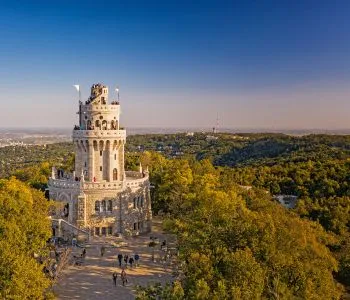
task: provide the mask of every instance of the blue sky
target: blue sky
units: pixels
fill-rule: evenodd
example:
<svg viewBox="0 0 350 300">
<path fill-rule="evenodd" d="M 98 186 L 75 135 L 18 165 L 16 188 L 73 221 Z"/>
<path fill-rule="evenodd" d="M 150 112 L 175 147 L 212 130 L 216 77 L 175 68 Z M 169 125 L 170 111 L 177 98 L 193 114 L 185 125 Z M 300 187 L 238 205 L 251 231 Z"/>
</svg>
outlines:
<svg viewBox="0 0 350 300">
<path fill-rule="evenodd" d="M 1 95 L 0 126 L 71 126 L 76 123 L 77 97 L 72 85 L 81 84 L 83 97 L 87 97 L 91 83 L 103 82 L 112 88 L 119 84 L 121 93 L 122 119 L 126 126 L 156 126 L 171 127 L 175 126 L 212 127 L 219 112 L 222 127 L 257 128 L 316 128 L 333 129 L 350 127 L 350 89 L 349 85 L 350 75 L 350 1 L 126 1 L 9 1 L 2 4 L 0 12 L 0 91 Z"/>
</svg>

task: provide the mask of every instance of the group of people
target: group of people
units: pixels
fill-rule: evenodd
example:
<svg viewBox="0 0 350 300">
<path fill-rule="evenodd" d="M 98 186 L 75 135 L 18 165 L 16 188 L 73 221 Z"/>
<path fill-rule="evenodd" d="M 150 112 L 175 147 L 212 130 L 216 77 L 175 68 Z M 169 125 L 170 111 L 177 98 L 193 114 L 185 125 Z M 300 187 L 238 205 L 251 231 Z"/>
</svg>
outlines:
<svg viewBox="0 0 350 300">
<path fill-rule="evenodd" d="M 128 266 L 128 263 L 131 269 L 134 265 L 136 268 L 139 264 L 140 256 L 136 252 L 133 256 L 131 255 L 126 254 L 124 255 L 120 252 L 117 256 L 118 261 L 119 265 L 122 269 L 120 276 L 122 283 L 124 287 L 128 281 L 127 279 L 127 275 L 125 270 Z M 117 285 L 117 279 L 118 275 L 116 271 L 112 275 L 114 287 L 115 286 Z"/>
<path fill-rule="evenodd" d="M 128 263 L 131 268 L 135 265 L 135 267 L 137 267 L 139 263 L 140 256 L 137 253 L 133 255 L 135 256 L 130 256 L 127 254 L 126 253 L 123 257 L 123 254 L 119 253 L 117 257 L 119 263 L 119 267 L 122 267 L 127 268 L 128 265 Z"/>
<path fill-rule="evenodd" d="M 125 269 L 123 268 L 120 275 L 123 287 L 124 286 L 125 286 L 128 281 L 127 278 Z M 114 286 L 117 286 L 117 279 L 118 275 L 116 271 L 112 274 L 113 282 Z"/>
<path fill-rule="evenodd" d="M 123 269 L 128 267 L 128 263 L 131 268 L 134 266 L 137 267 L 139 263 L 140 256 L 136 253 L 132 256 L 131 254 L 130 256 L 127 254 L 124 255 L 120 253 L 117 256 L 117 258 L 119 263 L 119 267 L 123 267 Z M 105 253 L 106 249 L 105 246 L 101 246 L 100 250 L 100 254 L 102 258 L 103 257 Z"/>
</svg>

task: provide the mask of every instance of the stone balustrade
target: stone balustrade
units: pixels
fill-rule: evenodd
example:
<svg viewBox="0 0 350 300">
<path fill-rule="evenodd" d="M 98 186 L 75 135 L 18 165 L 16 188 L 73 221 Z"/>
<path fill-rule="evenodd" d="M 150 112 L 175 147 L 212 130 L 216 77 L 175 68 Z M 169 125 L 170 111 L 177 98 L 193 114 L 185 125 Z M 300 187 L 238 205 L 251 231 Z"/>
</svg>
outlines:
<svg viewBox="0 0 350 300">
<path fill-rule="evenodd" d="M 73 139 L 76 138 L 90 138 L 88 137 L 95 138 L 120 138 L 125 139 L 126 137 L 126 130 L 74 130 L 73 133 Z"/>
<path fill-rule="evenodd" d="M 134 187 L 142 185 L 145 181 L 148 181 L 148 177 L 144 177 L 144 178 L 137 179 L 131 178 L 127 178 L 126 182 L 126 186 L 129 187 Z"/>
<path fill-rule="evenodd" d="M 108 190 L 119 190 L 123 188 L 123 182 L 109 182 L 105 181 L 95 182 L 84 182 L 82 183 L 78 181 L 66 179 L 57 179 L 49 178 L 49 186 L 51 187 L 67 189 L 72 189 L 93 190 L 97 190 L 101 189 Z M 144 182 L 148 180 L 148 176 L 140 177 L 142 178 L 130 177 L 126 176 L 126 180 L 125 183 L 126 187 L 130 187 L 130 188 L 139 186 L 143 184 Z M 139 173 L 135 172 L 141 175 L 143 175 Z"/>
<path fill-rule="evenodd" d="M 49 180 L 48 185 L 51 187 L 59 188 L 74 189 L 78 189 L 80 186 L 80 182 L 78 181 L 66 179 L 54 179 L 50 177 Z"/>
<path fill-rule="evenodd" d="M 82 105 L 82 110 L 88 112 L 103 111 L 101 112 L 106 111 L 111 112 L 109 111 L 114 111 L 118 110 L 120 106 L 119 103 L 114 102 L 114 104 L 91 104 Z"/>
<path fill-rule="evenodd" d="M 136 171 L 125 171 L 125 173 L 126 177 L 131 178 L 144 178 L 145 176 L 144 174 Z"/>
<path fill-rule="evenodd" d="M 112 189 L 113 190 L 122 188 L 122 183 L 120 182 L 109 182 L 103 181 L 101 182 L 84 182 L 82 186 L 82 189 L 86 190 L 90 189 L 92 190 L 97 189 L 97 190 L 101 189 L 106 190 Z"/>
</svg>

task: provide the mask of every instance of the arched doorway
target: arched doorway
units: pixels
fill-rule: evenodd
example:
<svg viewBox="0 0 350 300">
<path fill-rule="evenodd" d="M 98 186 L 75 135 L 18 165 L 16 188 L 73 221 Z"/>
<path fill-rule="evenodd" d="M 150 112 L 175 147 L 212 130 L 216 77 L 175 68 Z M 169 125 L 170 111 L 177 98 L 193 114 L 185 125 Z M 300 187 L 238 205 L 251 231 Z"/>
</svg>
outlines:
<svg viewBox="0 0 350 300">
<path fill-rule="evenodd" d="M 113 179 L 114 181 L 118 180 L 118 172 L 116 168 L 114 168 L 113 171 Z"/>
<path fill-rule="evenodd" d="M 66 193 L 62 193 L 58 198 L 58 206 L 57 208 L 58 210 L 56 214 L 58 217 L 63 219 L 69 222 L 70 224 L 73 220 L 73 211 L 72 202 L 70 201 L 70 197 Z"/>
</svg>

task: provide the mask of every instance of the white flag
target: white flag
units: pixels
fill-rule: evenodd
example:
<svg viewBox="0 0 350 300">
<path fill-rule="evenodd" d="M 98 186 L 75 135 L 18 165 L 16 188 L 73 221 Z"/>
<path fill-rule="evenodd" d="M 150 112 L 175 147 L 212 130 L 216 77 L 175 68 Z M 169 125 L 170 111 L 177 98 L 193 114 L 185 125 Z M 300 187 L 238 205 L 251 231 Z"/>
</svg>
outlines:
<svg viewBox="0 0 350 300">
<path fill-rule="evenodd" d="M 77 89 L 78 93 L 80 90 L 80 86 L 78 85 L 72 85 Z"/>
<path fill-rule="evenodd" d="M 118 93 L 119 92 L 119 88 L 117 88 L 114 90 Z"/>
</svg>

